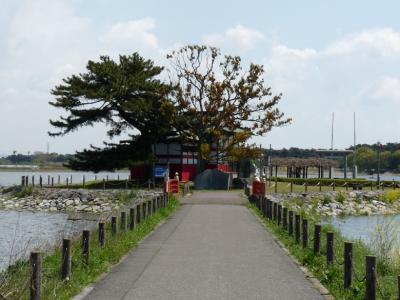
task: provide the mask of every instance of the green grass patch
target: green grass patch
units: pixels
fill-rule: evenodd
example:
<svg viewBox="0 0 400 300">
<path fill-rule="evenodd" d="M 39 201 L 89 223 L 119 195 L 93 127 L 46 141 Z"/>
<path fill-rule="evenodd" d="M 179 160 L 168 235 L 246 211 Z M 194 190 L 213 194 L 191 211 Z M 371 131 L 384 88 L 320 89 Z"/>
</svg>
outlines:
<svg viewBox="0 0 400 300">
<path fill-rule="evenodd" d="M 310 241 L 307 248 L 303 248 L 301 243 L 296 245 L 294 236 L 290 236 L 282 226 L 278 226 L 274 221 L 264 218 L 256 206 L 252 204 L 248 207 L 259 216 L 268 231 L 275 235 L 298 261 L 309 269 L 331 293 L 337 299 L 365 299 L 365 281 L 362 281 L 365 274 L 365 255 L 371 255 L 371 250 L 362 242 L 358 240 L 353 242 L 354 271 L 357 278 L 353 277 L 353 283 L 351 289 L 344 289 L 344 268 L 343 264 L 344 248 L 344 241 L 349 241 L 330 225 L 325 225 L 322 227 L 321 242 L 321 253 L 316 255 L 313 252 L 313 246 L 312 239 L 314 235 L 314 227 L 318 218 L 311 215 L 306 216 L 309 221 L 309 233 Z M 397 288 L 397 276 L 400 272 L 398 264 L 387 265 L 378 255 L 377 262 L 377 274 L 380 292 L 377 292 L 377 299 L 398 299 Z M 333 231 L 335 236 L 334 245 L 335 257 L 335 261 L 333 265 L 328 264 L 326 258 L 326 232 Z"/>
<path fill-rule="evenodd" d="M 118 225 L 118 231 L 115 237 L 111 237 L 111 227 L 108 222 L 106 226 L 106 246 L 100 247 L 98 239 L 98 230 L 91 232 L 91 245 L 90 260 L 87 266 L 81 258 L 82 248 L 80 239 L 73 240 L 72 249 L 72 273 L 69 281 L 63 281 L 60 279 L 61 257 L 61 250 L 59 246 L 43 259 L 42 286 L 42 299 L 69 299 L 80 292 L 86 286 L 96 281 L 100 275 L 110 270 L 111 267 L 120 261 L 128 253 L 134 249 L 143 238 L 156 228 L 158 224 L 173 214 L 180 206 L 179 202 L 175 197 L 171 197 L 167 207 L 159 210 L 140 224 L 132 231 L 128 229 L 124 232 L 120 230 Z M 8 299 L 29 299 L 29 286 L 25 285 L 29 281 L 30 271 L 30 267 L 29 262 L 20 261 L 7 269 L 7 270 L 0 274 L 0 294 Z"/>
</svg>

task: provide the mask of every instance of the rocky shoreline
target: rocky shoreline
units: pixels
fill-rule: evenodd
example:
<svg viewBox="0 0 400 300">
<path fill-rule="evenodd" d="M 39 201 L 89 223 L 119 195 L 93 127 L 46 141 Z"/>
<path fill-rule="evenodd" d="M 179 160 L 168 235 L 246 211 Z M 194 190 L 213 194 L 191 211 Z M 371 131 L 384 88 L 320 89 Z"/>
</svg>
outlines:
<svg viewBox="0 0 400 300">
<path fill-rule="evenodd" d="M 22 210 L 48 212 L 66 212 L 81 213 L 100 214 L 120 210 L 122 207 L 143 201 L 160 194 L 156 191 L 140 190 L 131 191 L 113 190 L 96 190 L 74 189 L 54 189 L 50 188 L 42 189 L 33 189 L 28 195 L 20 196 L 16 191 L 9 188 L 0 188 L 0 209 L 7 210 Z"/>
<path fill-rule="evenodd" d="M 400 192 L 394 191 L 378 191 L 357 191 L 345 192 L 341 191 L 302 193 L 273 194 L 267 196 L 271 200 L 282 203 L 286 206 L 293 210 L 303 212 L 307 214 L 323 217 L 331 217 L 353 215 L 375 215 L 400 214 Z"/>
</svg>

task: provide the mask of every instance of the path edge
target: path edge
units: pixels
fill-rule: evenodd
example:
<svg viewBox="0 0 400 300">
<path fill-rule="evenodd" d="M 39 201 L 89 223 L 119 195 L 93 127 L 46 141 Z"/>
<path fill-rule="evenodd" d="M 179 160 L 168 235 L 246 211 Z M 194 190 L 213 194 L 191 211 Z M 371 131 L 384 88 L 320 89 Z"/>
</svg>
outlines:
<svg viewBox="0 0 400 300">
<path fill-rule="evenodd" d="M 80 293 L 71 298 L 71 300 L 83 300 L 94 288 L 96 284 L 97 283 L 106 277 L 115 267 L 119 265 L 130 255 L 138 248 L 140 244 L 141 244 L 150 236 L 160 227 L 164 224 L 171 218 L 179 212 L 182 208 L 182 204 L 180 204 L 180 206 L 169 216 L 158 224 L 157 225 L 154 229 L 141 239 L 134 249 L 132 249 L 125 254 L 121 259 L 120 261 L 110 266 L 108 270 L 96 278 L 96 280 L 88 286 L 84 287 Z"/>
<path fill-rule="evenodd" d="M 303 273 L 308 282 L 319 292 L 321 296 L 322 296 L 327 300 L 334 300 L 335 298 L 323 284 L 309 271 L 307 267 L 303 265 L 295 258 L 281 241 L 276 237 L 274 233 L 269 230 L 262 218 L 258 215 L 257 215 L 255 211 L 249 207 L 247 207 L 252 214 L 261 224 L 264 228 L 266 230 L 271 234 L 273 240 L 294 263 Z"/>
</svg>

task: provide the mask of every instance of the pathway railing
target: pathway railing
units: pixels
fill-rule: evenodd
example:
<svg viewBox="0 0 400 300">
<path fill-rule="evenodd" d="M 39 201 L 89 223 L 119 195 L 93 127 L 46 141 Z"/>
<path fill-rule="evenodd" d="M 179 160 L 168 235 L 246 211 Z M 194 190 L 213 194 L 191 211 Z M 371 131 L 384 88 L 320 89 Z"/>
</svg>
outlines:
<svg viewBox="0 0 400 300">
<path fill-rule="evenodd" d="M 291 210 L 280 203 L 270 200 L 263 196 L 250 195 L 249 198 L 250 203 L 254 204 L 260 212 L 262 216 L 277 225 L 287 232 L 289 236 L 293 237 L 296 244 L 300 245 L 304 248 L 312 247 L 314 255 L 322 255 L 321 246 L 321 240 L 322 224 L 314 224 L 313 236 L 309 237 L 309 224 L 307 218 L 303 218 L 298 212 Z M 336 240 L 334 231 L 327 231 L 325 241 L 326 241 L 325 250 L 326 260 L 328 265 L 338 264 L 343 266 L 344 271 L 343 282 L 343 288 L 348 289 L 352 287 L 355 281 L 365 284 L 365 300 L 376 300 L 378 295 L 383 299 L 391 299 L 381 288 L 377 276 L 377 261 L 375 256 L 365 256 L 365 272 L 363 276 L 356 273 L 355 268 L 353 246 L 353 242 L 343 242 L 343 257 L 341 262 L 336 256 L 334 244 Z M 400 276 L 398 276 L 398 298 L 395 299 L 400 299 Z M 312 241 L 312 245 L 308 244 Z"/>
<path fill-rule="evenodd" d="M 59 270 L 59 275 L 62 281 L 68 281 L 74 273 L 74 264 L 72 264 L 75 255 L 84 265 L 88 266 L 91 259 L 91 246 L 93 238 L 93 234 L 97 233 L 98 237 L 96 240 L 101 248 L 105 247 L 108 237 L 111 244 L 118 233 L 118 217 L 115 215 L 109 219 L 110 223 L 108 227 L 104 221 L 99 222 L 97 231 L 82 230 L 81 238 L 81 253 L 72 253 L 72 239 L 63 239 L 61 246 L 61 258 Z M 160 193 L 159 195 L 148 200 L 136 204 L 129 209 L 129 217 L 126 210 L 120 211 L 119 224 L 119 229 L 122 234 L 128 232 L 128 228 L 132 231 L 141 223 L 161 209 L 165 208 L 169 202 L 169 193 Z M 31 270 L 29 275 L 21 290 L 21 297 L 29 288 L 30 300 L 40 300 L 42 293 L 42 284 L 44 279 L 46 279 L 46 270 L 42 264 L 44 256 L 42 252 L 31 252 L 30 259 Z M 106 236 L 106 228 L 109 228 L 110 237 Z M 1 299 L 8 299 L 7 296 L 1 295 Z"/>
</svg>

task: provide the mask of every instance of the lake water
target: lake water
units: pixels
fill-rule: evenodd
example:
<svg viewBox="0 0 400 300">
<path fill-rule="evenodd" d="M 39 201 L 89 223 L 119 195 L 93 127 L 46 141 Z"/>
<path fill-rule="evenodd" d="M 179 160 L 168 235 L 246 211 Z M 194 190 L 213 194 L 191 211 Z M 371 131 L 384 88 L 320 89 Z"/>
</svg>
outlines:
<svg viewBox="0 0 400 300">
<path fill-rule="evenodd" d="M 66 179 L 72 177 L 72 183 L 82 183 L 83 176 L 85 176 L 86 183 L 87 182 L 95 179 L 96 175 L 98 180 L 106 179 L 107 175 L 110 181 L 118 178 L 118 175 L 122 181 L 122 179 L 128 179 L 129 175 L 130 175 L 129 171 L 109 172 L 100 172 L 96 174 L 92 172 L 85 172 L 63 171 L 46 172 L 34 171 L 0 171 L 0 186 L 8 186 L 10 185 L 21 184 L 21 176 L 29 176 L 29 184 L 31 181 L 33 175 L 35 178 L 35 183 L 38 184 L 39 182 L 39 177 L 42 176 L 44 184 L 47 184 L 48 176 L 53 177 L 55 185 L 58 181 L 58 176 L 60 176 L 60 182 L 65 185 Z"/>
<path fill-rule="evenodd" d="M 97 221 L 79 220 L 69 220 L 68 215 L 60 213 L 29 212 L 5 211 L 0 211 L 0 270 L 2 270 L 14 262 L 19 259 L 24 259 L 29 257 L 29 253 L 33 250 L 40 249 L 44 250 L 60 244 L 63 237 L 70 238 L 76 235 L 85 229 L 94 229 L 97 225 Z"/>
<path fill-rule="evenodd" d="M 336 228 L 340 230 L 345 237 L 356 240 L 360 239 L 366 242 L 368 242 L 373 234 L 377 225 L 381 225 L 388 221 L 393 222 L 393 225 L 399 228 L 400 224 L 400 215 L 374 215 L 372 216 L 352 216 L 341 218 L 333 218 L 326 221 L 326 223 L 330 223 Z"/>
</svg>

